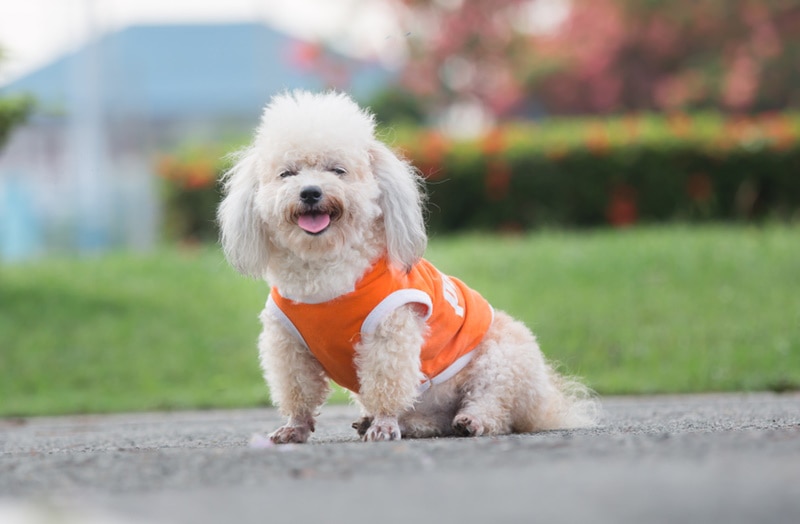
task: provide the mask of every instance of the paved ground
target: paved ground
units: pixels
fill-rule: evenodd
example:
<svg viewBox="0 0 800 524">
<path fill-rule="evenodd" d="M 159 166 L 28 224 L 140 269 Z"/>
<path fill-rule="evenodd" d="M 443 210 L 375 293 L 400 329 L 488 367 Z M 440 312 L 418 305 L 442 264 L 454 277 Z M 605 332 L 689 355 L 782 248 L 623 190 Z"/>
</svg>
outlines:
<svg viewBox="0 0 800 524">
<path fill-rule="evenodd" d="M 599 428 L 479 439 L 437 439 L 370 444 L 358 443 L 349 425 L 356 415 L 350 407 L 326 407 L 310 445 L 266 446 L 262 434 L 280 423 L 274 410 L 249 410 L 0 420 L 0 523 L 68 522 L 87 524 L 114 522 L 182 524 L 329 521 L 349 524 L 363 522 L 544 522 L 658 522 L 800 523 L 800 394 L 796 394 L 711 395 L 604 399 L 605 416 Z"/>
</svg>

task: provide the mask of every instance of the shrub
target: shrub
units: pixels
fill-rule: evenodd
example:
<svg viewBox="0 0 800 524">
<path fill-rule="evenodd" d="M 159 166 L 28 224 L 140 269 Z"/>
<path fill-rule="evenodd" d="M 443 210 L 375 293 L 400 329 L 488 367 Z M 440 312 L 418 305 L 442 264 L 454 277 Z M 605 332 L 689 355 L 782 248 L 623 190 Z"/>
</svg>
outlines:
<svg viewBox="0 0 800 524">
<path fill-rule="evenodd" d="M 711 113 L 694 115 L 642 115 L 607 118 L 551 119 L 537 123 L 510 124 L 493 130 L 477 140 L 453 142 L 435 130 L 412 127 L 384 130 L 380 136 L 406 156 L 425 175 L 429 197 L 428 221 L 431 231 L 484 230 L 518 230 L 556 226 L 578 227 L 608 225 L 623 226 L 639 222 L 757 220 L 763 218 L 794 219 L 800 216 L 800 114 L 771 114 L 754 117 L 729 117 Z M 220 198 L 219 176 L 230 166 L 223 155 L 237 147 L 223 148 L 189 148 L 160 158 L 156 169 L 166 183 L 167 224 L 170 235 L 193 240 L 216 239 L 215 210 Z"/>
<path fill-rule="evenodd" d="M 228 166 L 222 151 L 207 148 L 189 147 L 172 154 L 165 154 L 158 157 L 155 168 L 157 174 L 162 181 L 164 204 L 164 227 L 167 238 L 187 242 L 195 242 L 216 241 L 218 234 L 215 218 L 216 208 L 221 196 L 220 176 Z"/>
<path fill-rule="evenodd" d="M 33 109 L 34 105 L 33 99 L 27 96 L 18 96 L 16 97 L 0 98 L 0 148 L 5 145 L 10 136 L 12 129 L 19 125 L 23 124 L 30 114 Z"/>
<path fill-rule="evenodd" d="M 432 230 L 451 231 L 462 229 L 526 229 L 550 225 L 568 226 L 627 225 L 637 222 L 759 219 L 763 217 L 796 218 L 800 212 L 800 115 L 766 115 L 750 118 L 703 114 L 663 116 L 647 115 L 612 118 L 554 119 L 538 124 L 518 124 L 497 128 L 478 140 L 454 142 L 431 130 L 395 130 L 395 144 L 422 172 L 428 182 L 431 208 L 429 222 Z"/>
</svg>

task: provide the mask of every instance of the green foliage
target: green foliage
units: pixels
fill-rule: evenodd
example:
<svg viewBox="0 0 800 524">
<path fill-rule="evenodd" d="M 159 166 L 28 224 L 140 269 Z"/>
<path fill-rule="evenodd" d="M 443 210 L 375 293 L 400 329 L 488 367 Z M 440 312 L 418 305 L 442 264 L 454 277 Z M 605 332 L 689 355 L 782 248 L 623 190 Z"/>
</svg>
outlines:
<svg viewBox="0 0 800 524">
<path fill-rule="evenodd" d="M 576 233 L 542 232 L 527 236 L 474 235 L 432 238 L 427 256 L 445 272 L 458 276 L 485 295 L 497 309 L 505 310 L 527 323 L 536 332 L 547 357 L 562 363 L 564 371 L 580 375 L 602 394 L 800 388 L 800 272 L 796 271 L 800 253 L 797 228 L 771 225 L 764 227 L 637 228 Z M 266 405 L 269 398 L 258 367 L 256 341 L 260 326 L 256 316 L 268 293 L 266 285 L 235 275 L 215 247 L 192 250 L 168 250 L 148 255 L 118 254 L 86 259 L 57 259 L 0 268 L 0 415 L 246 406 Z"/>
<path fill-rule="evenodd" d="M 382 128 L 378 136 L 407 157 L 426 176 L 430 203 L 429 226 L 434 233 L 473 230 L 527 230 L 545 227 L 579 227 L 674 221 L 687 222 L 759 220 L 765 218 L 795 220 L 800 212 L 800 113 L 770 114 L 752 118 L 728 117 L 713 112 L 694 115 L 636 115 L 607 118 L 555 118 L 536 123 L 508 124 L 472 141 L 453 141 L 430 129 L 404 126 Z M 232 162 L 225 154 L 241 148 L 240 144 L 210 147 L 190 146 L 160 158 L 156 170 L 165 182 L 168 237 L 195 240 L 216 240 L 215 210 L 220 198 L 219 178 Z"/>
<path fill-rule="evenodd" d="M 218 236 L 215 214 L 221 197 L 221 175 L 231 166 L 226 153 L 232 152 L 219 146 L 214 147 L 190 145 L 182 148 L 172 154 L 161 155 L 156 162 L 155 170 L 162 182 L 163 194 L 165 206 L 165 235 L 167 239 L 189 242 L 202 242 L 215 241 Z"/>
<path fill-rule="evenodd" d="M 418 97 L 405 90 L 394 87 L 390 87 L 377 95 L 372 99 L 368 105 L 369 109 L 375 116 L 377 121 L 382 125 L 420 125 L 426 122 L 426 114 Z"/>
<path fill-rule="evenodd" d="M 554 226 L 626 225 L 637 222 L 746 220 L 767 217 L 793 220 L 800 211 L 800 114 L 768 115 L 752 119 L 728 118 L 715 114 L 663 116 L 649 115 L 609 118 L 555 119 L 536 124 L 511 125 L 496 129 L 480 140 L 452 142 L 436 132 L 407 129 L 393 130 L 394 143 L 427 177 L 431 204 L 430 227 L 437 232 L 469 229 L 516 230 Z"/>
<path fill-rule="evenodd" d="M 0 149 L 5 144 L 8 139 L 13 128 L 21 124 L 26 120 L 33 108 L 34 104 L 32 98 L 24 96 L 16 96 L 18 97 L 0 98 Z"/>
<path fill-rule="evenodd" d="M 32 98 L 28 96 L 16 96 L 12 97 L 0 97 L 0 150 L 4 146 L 8 139 L 13 128 L 23 123 L 28 117 L 34 106 L 34 102 Z M 2 48 L 0 48 L 0 63 L 4 58 Z"/>
</svg>

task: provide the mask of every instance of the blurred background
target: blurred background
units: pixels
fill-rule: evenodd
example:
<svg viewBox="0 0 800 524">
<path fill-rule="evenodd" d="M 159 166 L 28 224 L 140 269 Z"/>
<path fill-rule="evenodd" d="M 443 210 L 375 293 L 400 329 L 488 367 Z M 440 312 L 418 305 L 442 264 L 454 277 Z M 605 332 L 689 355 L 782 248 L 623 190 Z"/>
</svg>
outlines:
<svg viewBox="0 0 800 524">
<path fill-rule="evenodd" d="M 0 313 L 0 364 L 5 374 L 17 369 L 19 384 L 6 381 L 7 412 L 48 411 L 29 400 L 55 392 L 53 384 L 19 370 L 37 367 L 22 354 L 50 355 L 45 366 L 94 359 L 102 346 L 159 348 L 178 331 L 219 323 L 220 331 L 168 344 L 206 348 L 209 368 L 243 350 L 242 366 L 253 366 L 251 315 L 239 324 L 247 335 L 240 339 L 211 311 L 156 330 L 146 313 L 169 298 L 142 296 L 162 268 L 171 282 L 199 267 L 215 273 L 218 296 L 232 294 L 229 315 L 244 303 L 255 315 L 265 290 L 250 291 L 225 271 L 214 246 L 219 177 L 229 164 L 226 155 L 247 144 L 265 102 L 275 93 L 294 88 L 345 90 L 377 115 L 383 139 L 408 157 L 429 181 L 432 255 L 452 263 L 451 272 L 471 270 L 457 265 L 502 238 L 552 247 L 541 263 L 565 267 L 580 258 L 583 270 L 621 263 L 652 286 L 652 294 L 617 297 L 635 303 L 627 324 L 610 334 L 600 353 L 617 359 L 589 381 L 602 390 L 614 392 L 749 388 L 786 389 L 800 385 L 800 306 L 793 295 L 764 295 L 780 311 L 729 344 L 747 352 L 769 323 L 776 338 L 764 342 L 771 366 L 758 380 L 719 369 L 718 354 L 708 353 L 698 377 L 635 384 L 610 378 L 620 366 L 659 362 L 670 346 L 688 343 L 667 337 L 665 348 L 653 349 L 630 333 L 683 306 L 663 302 L 665 288 L 701 293 L 696 286 L 725 274 L 727 279 L 714 284 L 700 310 L 723 310 L 771 289 L 800 291 L 796 268 L 800 186 L 800 0 L 172 0 L 31 0 L 0 4 Z M 588 375 L 595 371 L 582 354 L 611 303 L 584 318 L 553 328 L 552 344 L 566 348 L 557 357 Z M 148 402 L 121 404 L 126 408 L 214 405 L 229 385 L 222 370 L 206 400 L 178 401 L 161 392 Z M 175 307 L 212 286 L 203 272 L 175 288 Z M 506 298 L 528 322 L 541 323 L 554 308 L 527 304 L 525 296 Z M 680 273 L 664 275 L 652 253 L 670 258 L 690 244 L 700 250 L 673 265 Z M 595 257 L 580 255 L 584 239 L 573 232 L 593 231 L 608 240 Z M 718 330 L 695 333 L 711 345 L 738 317 L 721 315 Z M 653 248 L 636 259 L 630 243 L 619 245 L 612 231 L 629 231 L 628 239 Z M 594 289 L 577 283 L 563 305 L 567 311 Z M 516 264 L 531 265 L 537 255 L 503 244 Z M 774 276 L 744 291 L 734 284 L 754 272 Z M 79 396 L 64 410 L 109 409 Z M 46 315 L 73 311 L 77 317 L 47 327 Z M 168 379 L 149 376 L 145 358 L 135 387 Z M 631 284 L 601 273 L 608 286 L 598 297 Z M 676 285 L 687 266 L 697 269 L 692 286 Z M 227 402 L 239 405 L 260 397 L 250 389 Z M 28 334 L 35 327 L 51 331 L 51 338 L 34 342 Z M 64 392 L 84 388 L 91 374 L 64 385 Z M 751 362 L 736 352 L 729 365 L 742 370 Z M 118 386 L 106 385 L 86 397 L 102 395 Z M 102 289 L 131 287 L 111 297 Z M 471 268 L 481 277 L 494 270 L 485 267 Z M 142 253 L 135 263 L 119 253 Z M 192 248 L 199 259 L 181 259 Z M 724 272 L 737 263 L 741 274 Z M 578 274 L 561 285 L 582 281 Z M 84 253 L 108 257 L 82 259 Z"/>
<path fill-rule="evenodd" d="M 717 180 L 719 151 L 769 153 L 794 148 L 798 116 L 790 111 L 800 103 L 800 1 L 648 0 L 455 0 L 303 1 L 159 2 L 151 1 L 35 0 L 22 5 L 6 4 L 0 14 L 1 77 L 4 119 L 18 123 L 0 159 L 1 255 L 8 260 L 54 251 L 91 250 L 123 246 L 151 248 L 165 237 L 213 239 L 214 180 L 224 165 L 224 154 L 247 142 L 262 107 L 272 94 L 291 88 L 344 89 L 371 108 L 393 133 L 388 140 L 415 160 L 426 176 L 442 178 L 454 171 L 478 185 L 455 202 L 437 202 L 449 217 L 432 217 L 432 228 L 468 226 L 520 229 L 549 223 L 590 225 L 703 215 L 709 218 L 796 213 L 799 177 L 788 180 L 774 172 L 725 173 L 737 180 Z M 653 140 L 680 149 L 668 181 L 649 181 L 647 172 L 664 168 Z M 464 156 L 452 142 L 478 138 L 481 157 L 467 173 L 449 165 Z M 536 126 L 564 116 L 609 116 L 551 132 Z M 576 169 L 561 166 L 584 161 L 595 164 L 591 188 L 573 188 Z M 514 196 L 515 173 L 535 170 L 539 187 Z M 529 166 L 549 157 L 563 157 L 545 167 Z M 18 106 L 30 109 L 23 124 Z"/>
</svg>

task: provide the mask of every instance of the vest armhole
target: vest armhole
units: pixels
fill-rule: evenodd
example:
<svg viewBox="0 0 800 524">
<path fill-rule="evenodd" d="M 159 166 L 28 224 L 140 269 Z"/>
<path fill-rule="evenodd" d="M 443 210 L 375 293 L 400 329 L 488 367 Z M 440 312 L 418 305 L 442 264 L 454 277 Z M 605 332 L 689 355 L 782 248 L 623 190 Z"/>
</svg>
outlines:
<svg viewBox="0 0 800 524">
<path fill-rule="evenodd" d="M 367 316 L 362 324 L 361 329 L 361 334 L 372 334 L 376 330 L 379 323 L 385 319 L 388 315 L 401 306 L 411 303 L 417 303 L 423 305 L 426 309 L 425 320 L 431 317 L 433 310 L 433 305 L 431 297 L 423 291 L 416 289 L 400 289 L 392 293 L 383 299 Z"/>
<path fill-rule="evenodd" d="M 299 331 L 293 323 L 274 301 L 272 297 L 269 296 L 264 309 L 271 315 L 299 341 L 308 349 L 308 345 Z"/>
</svg>

